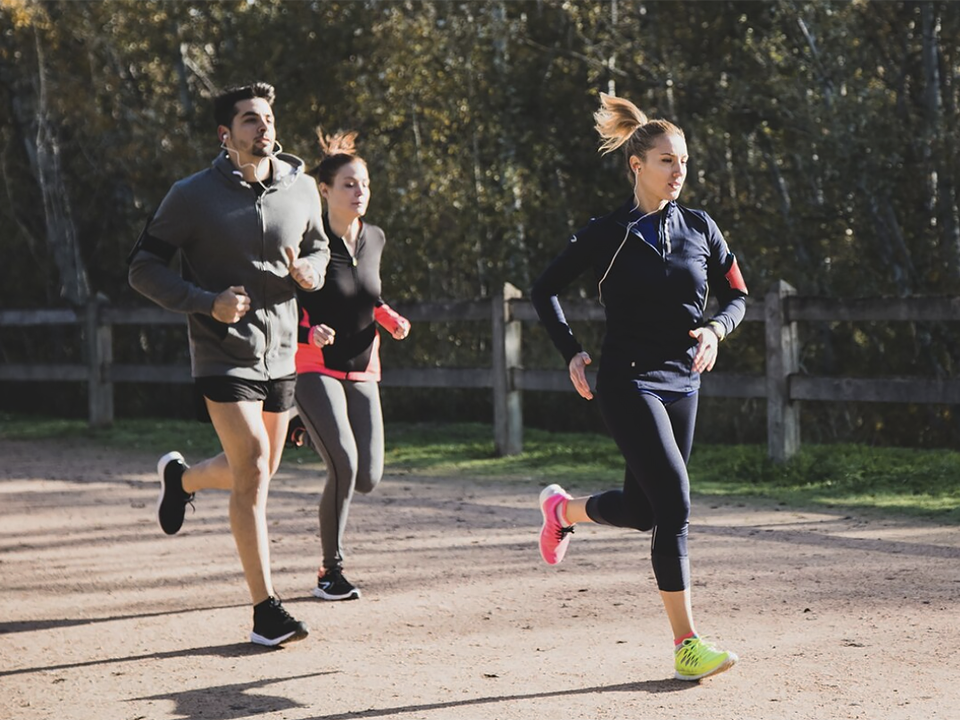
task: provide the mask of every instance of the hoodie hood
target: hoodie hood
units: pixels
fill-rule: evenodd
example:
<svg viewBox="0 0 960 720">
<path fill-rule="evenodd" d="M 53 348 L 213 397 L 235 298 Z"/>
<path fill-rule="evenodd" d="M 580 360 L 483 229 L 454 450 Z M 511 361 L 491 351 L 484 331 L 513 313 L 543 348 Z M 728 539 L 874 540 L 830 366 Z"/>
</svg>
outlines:
<svg viewBox="0 0 960 720">
<path fill-rule="evenodd" d="M 270 187 L 286 187 L 294 183 L 300 175 L 305 173 L 305 162 L 297 156 L 287 153 L 279 153 L 269 157 L 273 167 L 273 178 Z M 228 156 L 225 150 L 213 161 L 212 166 L 222 176 L 234 184 L 244 187 L 250 187 L 249 183 L 244 180 L 242 176 Z"/>
</svg>

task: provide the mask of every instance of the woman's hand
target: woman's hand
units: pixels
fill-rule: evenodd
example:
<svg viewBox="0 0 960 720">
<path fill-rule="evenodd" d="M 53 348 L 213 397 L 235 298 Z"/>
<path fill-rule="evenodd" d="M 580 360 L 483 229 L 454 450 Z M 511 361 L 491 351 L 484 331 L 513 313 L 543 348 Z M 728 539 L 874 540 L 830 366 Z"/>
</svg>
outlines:
<svg viewBox="0 0 960 720">
<path fill-rule="evenodd" d="M 318 347 L 322 347 L 333 344 L 335 340 L 335 330 L 323 324 L 312 326 L 309 337 L 310 343 Z"/>
<path fill-rule="evenodd" d="M 397 322 L 394 328 L 391 332 L 392 337 L 397 340 L 403 340 L 408 336 L 411 326 L 410 322 L 406 319 L 401 317 L 402 318 L 398 318 Z"/>
<path fill-rule="evenodd" d="M 708 372 L 713 369 L 718 354 L 719 336 L 708 327 L 702 327 L 690 330 L 689 335 L 698 341 L 698 347 L 693 362 L 693 370 L 699 373 Z"/>
<path fill-rule="evenodd" d="M 569 372 L 572 383 L 580 396 L 590 401 L 593 397 L 585 372 L 585 367 L 592 362 L 588 353 L 584 352 L 580 352 L 572 358 L 569 364 Z"/>
</svg>

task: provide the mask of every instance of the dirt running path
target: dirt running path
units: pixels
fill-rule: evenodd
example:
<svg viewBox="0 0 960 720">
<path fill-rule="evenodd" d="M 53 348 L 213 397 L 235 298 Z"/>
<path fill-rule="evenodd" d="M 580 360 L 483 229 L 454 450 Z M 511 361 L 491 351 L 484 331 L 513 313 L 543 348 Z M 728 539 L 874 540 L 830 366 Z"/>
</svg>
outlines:
<svg viewBox="0 0 960 720">
<path fill-rule="evenodd" d="M 286 464 L 272 486 L 269 512 L 275 583 L 289 609 L 312 627 L 309 639 L 274 652 L 248 644 L 251 616 L 226 518 L 226 494 L 206 493 L 178 537 L 164 537 L 154 524 L 155 457 L 61 444 L 0 441 L 0 720 L 181 720 L 394 718 L 402 720 L 676 719 L 694 717 L 728 720 L 835 719 L 920 720 L 960 718 L 960 528 L 697 501 L 691 543 L 695 604 L 701 630 L 742 654 L 733 671 L 698 685 L 672 681 L 670 638 L 649 569 L 647 537 L 601 527 L 579 527 L 567 559 L 558 569 L 541 564 L 536 550 L 538 485 L 389 475 L 373 496 L 356 498 L 351 518 L 348 576 L 363 588 L 360 602 L 325 604 L 308 596 L 318 558 L 315 509 L 319 486 L 317 468 Z"/>
</svg>

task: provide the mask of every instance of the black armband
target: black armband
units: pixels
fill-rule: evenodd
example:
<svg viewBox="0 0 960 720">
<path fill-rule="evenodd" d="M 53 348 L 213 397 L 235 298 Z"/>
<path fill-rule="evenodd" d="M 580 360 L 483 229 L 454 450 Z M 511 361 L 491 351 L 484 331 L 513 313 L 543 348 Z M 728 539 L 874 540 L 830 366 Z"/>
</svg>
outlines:
<svg viewBox="0 0 960 720">
<path fill-rule="evenodd" d="M 149 232 L 149 227 L 154 217 L 152 213 L 147 221 L 127 259 L 128 266 L 139 251 L 143 250 L 163 259 L 168 264 L 177 251 L 177 247 L 168 242 L 152 236 Z"/>
</svg>

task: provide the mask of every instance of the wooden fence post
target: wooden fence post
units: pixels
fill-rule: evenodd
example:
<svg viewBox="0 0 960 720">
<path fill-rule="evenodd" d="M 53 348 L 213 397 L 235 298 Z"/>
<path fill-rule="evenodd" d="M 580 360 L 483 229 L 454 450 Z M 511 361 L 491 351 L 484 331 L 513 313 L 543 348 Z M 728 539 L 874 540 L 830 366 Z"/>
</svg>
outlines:
<svg viewBox="0 0 960 720">
<path fill-rule="evenodd" d="M 521 366 L 521 321 L 512 317 L 509 300 L 522 297 L 521 291 L 509 283 L 505 283 L 502 290 L 494 297 L 492 307 L 492 374 L 494 417 L 495 451 L 498 456 L 507 456 L 521 454 L 523 447 L 522 397 L 513 380 L 513 370 Z"/>
<path fill-rule="evenodd" d="M 88 405 L 89 423 L 92 428 L 111 427 L 114 417 L 114 400 L 113 385 L 110 379 L 110 368 L 113 360 L 112 343 L 112 325 L 100 323 L 103 304 L 101 297 L 93 297 L 86 304 L 85 323 L 88 372 Z"/>
<path fill-rule="evenodd" d="M 768 456 L 776 462 L 785 462 L 800 449 L 800 403 L 791 401 L 789 393 L 789 377 L 799 369 L 799 343 L 796 322 L 790 321 L 786 314 L 785 299 L 796 294 L 796 290 L 782 279 L 774 284 L 768 292 L 765 299 L 766 374 L 767 402 Z"/>
</svg>

